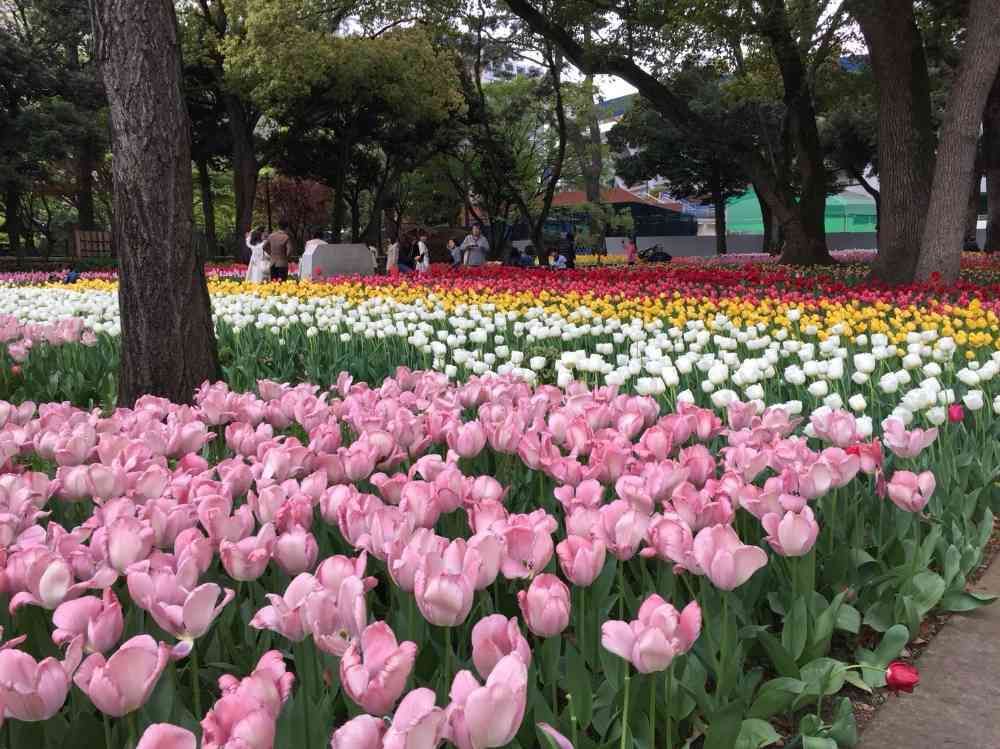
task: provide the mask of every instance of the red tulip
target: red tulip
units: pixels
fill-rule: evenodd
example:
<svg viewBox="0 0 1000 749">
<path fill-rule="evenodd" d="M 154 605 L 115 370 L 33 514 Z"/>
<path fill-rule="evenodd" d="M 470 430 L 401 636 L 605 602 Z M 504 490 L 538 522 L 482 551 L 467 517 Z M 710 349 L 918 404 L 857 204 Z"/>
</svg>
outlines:
<svg viewBox="0 0 1000 749">
<path fill-rule="evenodd" d="M 964 408 L 962 404 L 954 403 L 949 405 L 947 410 L 948 420 L 953 423 L 961 423 L 964 419 Z"/>
<path fill-rule="evenodd" d="M 919 671 L 912 665 L 899 661 L 893 661 L 888 666 L 885 673 L 887 687 L 894 692 L 898 692 L 903 691 L 908 693 L 912 693 L 913 689 L 919 685 L 920 679 Z"/>
</svg>

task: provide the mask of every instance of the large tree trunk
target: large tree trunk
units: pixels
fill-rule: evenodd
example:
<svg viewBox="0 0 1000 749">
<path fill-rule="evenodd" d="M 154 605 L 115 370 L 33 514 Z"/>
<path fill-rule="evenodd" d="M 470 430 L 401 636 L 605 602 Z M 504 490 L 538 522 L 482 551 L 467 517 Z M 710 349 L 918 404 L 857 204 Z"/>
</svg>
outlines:
<svg viewBox="0 0 1000 749">
<path fill-rule="evenodd" d="M 22 252 L 22 227 L 20 215 L 20 205 L 21 191 L 14 182 L 9 182 L 4 192 L 5 218 L 5 231 L 8 237 L 10 253 L 19 259 Z"/>
<path fill-rule="evenodd" d="M 94 177 L 94 172 L 96 165 L 96 145 L 91 137 L 86 137 L 80 143 L 77 163 L 78 173 L 77 195 L 78 225 L 81 230 L 91 230 L 95 228 Z"/>
<path fill-rule="evenodd" d="M 233 180 L 235 200 L 236 238 L 242 250 L 243 237 L 251 228 L 255 204 L 259 167 L 254 146 L 254 119 L 241 99 L 237 95 L 228 94 L 224 96 L 232 144 Z"/>
<path fill-rule="evenodd" d="M 201 158 L 197 163 L 200 187 L 203 218 L 207 243 L 214 251 L 217 246 L 217 239 L 214 203 L 214 193 L 212 185 L 210 169 L 207 160 Z"/>
<path fill-rule="evenodd" d="M 776 223 L 774 219 L 773 212 L 768 202 L 761 197 L 759 190 L 755 186 L 754 193 L 761 211 L 762 219 L 763 234 L 762 239 L 761 252 L 769 255 L 776 254 Z"/>
<path fill-rule="evenodd" d="M 988 252 L 1000 251 L 1000 72 L 998 72 L 991 88 L 983 114 L 983 153 L 987 184 L 987 219 L 986 238 L 984 249 Z"/>
<path fill-rule="evenodd" d="M 972 178 L 981 121 L 986 100 L 1000 64 L 1000 0 L 972 0 L 967 21 L 967 34 L 956 76 L 952 84 L 941 130 L 931 195 L 916 272 L 916 280 L 928 280 L 937 273 L 946 283 L 956 280 L 959 275 L 965 212 L 968 198 L 968 187 Z"/>
<path fill-rule="evenodd" d="M 192 203 L 190 128 L 181 87 L 180 43 L 172 0 L 91 0 L 96 53 L 107 92 L 111 116 L 114 190 L 113 236 L 120 262 L 119 301 L 122 327 L 119 405 L 129 407 L 142 395 L 151 394 L 189 403 L 201 382 L 219 379 L 220 369 L 203 261 L 191 247 Z"/>
<path fill-rule="evenodd" d="M 906 283 L 913 279 L 929 200 L 934 160 L 935 139 L 931 110 L 929 77 L 922 39 L 914 17 L 911 0 L 854 0 L 852 10 L 860 25 L 870 51 L 872 67 L 879 90 L 878 125 L 878 158 L 880 170 L 880 212 L 878 224 L 878 255 L 873 267 L 873 275 L 891 283 Z"/>
<path fill-rule="evenodd" d="M 981 152 L 977 152 L 972 179 L 969 190 L 965 218 L 963 240 L 963 251 L 979 251 L 977 232 L 979 211 L 981 195 L 981 185 L 984 167 Z"/>
<path fill-rule="evenodd" d="M 718 174 L 719 168 L 717 164 L 714 168 L 717 179 L 713 180 L 713 185 L 712 194 L 715 216 L 716 251 L 718 255 L 722 255 L 727 254 L 726 227 L 726 219 L 725 215 L 726 203 L 725 198 L 718 179 Z"/>
</svg>

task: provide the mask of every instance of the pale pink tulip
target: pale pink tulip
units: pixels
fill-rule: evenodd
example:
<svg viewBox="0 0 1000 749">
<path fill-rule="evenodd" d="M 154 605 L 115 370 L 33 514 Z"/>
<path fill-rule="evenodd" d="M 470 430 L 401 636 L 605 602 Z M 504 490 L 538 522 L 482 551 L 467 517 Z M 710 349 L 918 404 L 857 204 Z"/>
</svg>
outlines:
<svg viewBox="0 0 1000 749">
<path fill-rule="evenodd" d="M 887 484 L 888 498 L 902 510 L 917 513 L 921 512 L 928 502 L 936 487 L 936 480 L 933 472 L 927 471 L 918 474 L 908 471 L 896 470 Z"/>
<path fill-rule="evenodd" d="M 448 739 L 460 749 L 483 749 L 505 746 L 513 740 L 523 720 L 526 707 L 527 691 L 527 667 L 523 660 L 515 654 L 501 658 L 482 687 L 470 671 L 461 671 L 455 677 L 450 692 L 451 703 L 446 712 Z"/>
<path fill-rule="evenodd" d="M 249 536 L 242 540 L 235 542 L 224 540 L 220 542 L 219 553 L 221 563 L 229 576 L 238 581 L 252 581 L 258 579 L 264 572 L 274 552 L 275 540 L 275 531 L 272 523 L 266 523 L 260 530 L 256 536 Z"/>
<path fill-rule="evenodd" d="M 553 574 L 541 574 L 533 579 L 527 591 L 519 591 L 517 597 L 522 616 L 530 630 L 539 637 L 550 637 L 560 634 L 569 624 L 571 606 L 569 588 Z"/>
<path fill-rule="evenodd" d="M 558 522 L 543 510 L 538 510 L 530 514 L 509 516 L 506 527 L 501 534 L 504 540 L 504 554 L 500 569 L 506 579 L 519 579 L 528 578 L 540 572 L 546 567 L 554 552 L 552 534 L 558 527 Z"/>
<path fill-rule="evenodd" d="M 218 683 L 223 696 L 235 696 L 244 700 L 256 703 L 260 709 L 273 717 L 277 718 L 285 702 L 289 699 L 295 679 L 294 675 L 288 672 L 281 651 L 271 650 L 262 655 L 253 672 L 243 679 L 237 679 L 234 675 L 225 674 L 219 678 Z"/>
<path fill-rule="evenodd" d="M 304 623 L 303 618 L 305 604 L 310 595 L 322 587 L 312 574 L 302 573 L 293 579 L 283 595 L 266 594 L 270 605 L 257 610 L 249 625 L 255 628 L 272 630 L 294 642 L 302 641 L 309 633 Z"/>
<path fill-rule="evenodd" d="M 436 749 L 442 740 L 444 725 L 446 718 L 444 710 L 435 705 L 435 694 L 431 689 L 420 688 L 412 691 L 405 696 L 395 711 L 391 725 L 383 738 L 382 749 Z"/>
<path fill-rule="evenodd" d="M 439 555 L 443 554 L 448 545 L 448 540 L 436 534 L 431 529 L 419 528 L 407 539 L 398 539 L 391 547 L 387 556 L 389 574 L 396 585 L 405 592 L 410 592 L 414 590 L 416 576 L 423 562 L 424 557 L 432 553 Z"/>
<path fill-rule="evenodd" d="M 78 636 L 83 636 L 84 649 L 90 652 L 106 652 L 115 646 L 122 635 L 124 622 L 121 606 L 113 591 L 109 588 L 104 591 L 102 599 L 92 596 L 84 597 L 62 603 L 54 612 L 52 619 L 56 628 L 51 637 L 59 647 L 71 641 Z"/>
<path fill-rule="evenodd" d="M 448 433 L 447 437 L 448 447 L 464 458 L 474 458 L 482 451 L 486 444 L 487 437 L 482 424 L 476 421 L 460 424 Z"/>
<path fill-rule="evenodd" d="M 666 510 L 672 510 L 675 514 L 686 522 L 693 532 L 712 525 L 731 523 L 735 513 L 729 496 L 710 487 L 717 482 L 713 480 L 708 483 L 704 489 L 698 490 L 691 484 L 686 482 L 675 488 Z"/>
<path fill-rule="evenodd" d="M 303 618 L 306 631 L 311 633 L 314 642 L 320 650 L 339 657 L 343 656 L 353 640 L 361 636 L 366 624 L 367 614 L 364 583 L 359 577 L 348 577 L 342 581 L 338 589 L 331 590 L 321 587 L 309 595 L 305 603 Z"/>
<path fill-rule="evenodd" d="M 570 582 L 579 587 L 589 587 L 601 572 L 604 566 L 606 558 L 606 546 L 601 540 L 583 536 L 569 535 L 556 546 L 556 552 L 562 572 Z"/>
<path fill-rule="evenodd" d="M 701 611 L 697 601 L 691 601 L 681 613 L 655 593 L 647 598 L 640 608 L 637 619 L 630 622 L 611 620 L 602 625 L 602 644 L 604 648 L 630 662 L 641 673 L 653 673 L 665 670 L 676 656 L 689 651 L 700 634 L 701 624 Z"/>
<path fill-rule="evenodd" d="M 416 527 L 433 528 L 436 524 L 443 510 L 437 500 L 437 491 L 435 485 L 429 482 L 421 481 L 410 481 L 402 488 L 399 509 L 405 514 L 411 517 Z"/>
<path fill-rule="evenodd" d="M 274 546 L 273 557 L 280 568 L 290 576 L 296 575 L 314 568 L 318 554 L 318 545 L 314 535 L 297 524 L 289 531 L 278 536 Z"/>
<path fill-rule="evenodd" d="M 605 544 L 608 550 L 619 560 L 625 561 L 634 556 L 638 547 L 644 538 L 649 524 L 649 515 L 637 511 L 625 500 L 617 500 L 600 508 L 600 522 L 594 530 Z"/>
<path fill-rule="evenodd" d="M 70 690 L 72 676 L 80 662 L 82 654 L 82 637 L 71 642 L 63 662 L 50 657 L 38 662 L 30 654 L 11 648 L 0 649 L 0 703 L 3 707 L 3 716 L 26 722 L 47 721 L 60 711 Z"/>
<path fill-rule="evenodd" d="M 743 545 L 733 528 L 727 525 L 717 525 L 701 530 L 694 539 L 693 548 L 693 555 L 698 565 L 714 584 L 722 590 L 732 590 L 746 582 L 756 571 L 767 564 L 767 554 L 757 546 Z"/>
<path fill-rule="evenodd" d="M 330 749 L 383 749 L 383 739 L 388 727 L 382 719 L 367 715 L 361 715 L 344 724 L 332 734 L 330 745 Z"/>
<path fill-rule="evenodd" d="M 197 743 L 195 735 L 186 729 L 170 724 L 161 723 L 150 725 L 143 734 L 135 749 L 196 749 Z"/>
<path fill-rule="evenodd" d="M 938 435 L 938 428 L 906 430 L 902 420 L 891 416 L 882 423 L 883 431 L 883 443 L 899 458 L 913 458 L 918 456 L 924 449 L 932 444 Z"/>
<path fill-rule="evenodd" d="M 501 614 L 495 614 L 481 619 L 473 628 L 471 635 L 472 645 L 472 658 L 476 668 L 482 678 L 487 678 L 502 658 L 513 653 L 517 655 L 526 665 L 530 665 L 532 657 L 530 646 L 522 634 L 516 618 L 508 619 Z"/>
<path fill-rule="evenodd" d="M 573 744 L 568 739 L 549 724 L 540 721 L 536 726 L 553 741 L 557 749 L 574 749 Z"/>
<path fill-rule="evenodd" d="M 766 539 L 775 552 L 785 557 L 796 557 L 805 555 L 813 548 L 819 533 L 819 526 L 810 507 L 805 506 L 798 512 L 786 512 L 783 516 L 778 514 L 768 514 L 761 521 L 767 535 Z"/>
<path fill-rule="evenodd" d="M 440 554 L 432 550 L 425 556 L 414 578 L 414 592 L 418 607 L 427 621 L 438 626 L 456 626 L 464 622 L 471 610 L 474 599 L 475 587 L 479 577 L 482 560 L 478 552 L 468 548 L 464 540 L 459 539 L 449 544 Z"/>
<path fill-rule="evenodd" d="M 377 622 L 366 627 L 358 641 L 354 641 L 343 655 L 340 664 L 340 677 L 345 693 L 367 713 L 381 716 L 389 713 L 402 693 L 415 661 L 417 646 L 412 642 L 398 643 L 394 633 L 385 622 Z"/>
<path fill-rule="evenodd" d="M 273 749 L 276 730 L 276 718 L 264 710 L 257 703 L 234 694 L 221 697 L 212 707 L 201 722 L 203 732 L 202 749 Z"/>
<path fill-rule="evenodd" d="M 149 635 L 139 635 L 128 640 L 107 660 L 101 653 L 94 653 L 84 660 L 74 677 L 74 682 L 91 700 L 100 711 L 112 717 L 121 717 L 142 707 L 149 698 L 169 659 L 169 649 L 166 644 L 157 642 Z"/>
<path fill-rule="evenodd" d="M 845 448 L 858 441 L 857 424 L 854 416 L 842 410 L 829 410 L 811 414 L 810 421 L 814 432 L 818 438 L 836 447 Z"/>
</svg>

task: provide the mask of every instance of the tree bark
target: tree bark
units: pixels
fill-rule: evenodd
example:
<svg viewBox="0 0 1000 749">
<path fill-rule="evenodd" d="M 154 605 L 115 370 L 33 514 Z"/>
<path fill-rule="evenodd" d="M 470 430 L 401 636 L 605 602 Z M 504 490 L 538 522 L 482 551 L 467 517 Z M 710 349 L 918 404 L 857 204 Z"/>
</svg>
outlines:
<svg viewBox="0 0 1000 749">
<path fill-rule="evenodd" d="M 716 251 L 718 255 L 727 255 L 726 220 L 725 213 L 726 203 L 719 179 L 719 166 L 715 164 L 714 169 L 716 178 L 713 179 L 712 196 L 715 214 Z"/>
<path fill-rule="evenodd" d="M 769 255 L 776 254 L 776 246 L 775 235 L 776 229 L 772 211 L 769 204 L 761 197 L 758 189 L 754 185 L 754 193 L 759 205 L 761 211 L 763 232 L 761 248 L 761 252 Z"/>
<path fill-rule="evenodd" d="M 96 148 L 93 139 L 86 136 L 80 143 L 77 165 L 78 171 L 77 198 L 77 205 L 78 215 L 77 222 L 81 230 L 91 230 L 95 228 L 94 180 L 93 174 L 96 166 Z"/>
<path fill-rule="evenodd" d="M 959 276 L 965 213 L 968 197 L 968 187 L 972 178 L 981 121 L 986 100 L 1000 64 L 1000 0 L 972 0 L 966 25 L 967 33 L 958 69 L 950 91 L 941 130 L 931 195 L 915 277 L 920 281 L 925 281 L 936 275 L 946 282 L 953 282 Z"/>
<path fill-rule="evenodd" d="M 233 181 L 235 201 L 236 241 L 242 243 L 245 235 L 251 228 L 255 204 L 259 168 L 254 145 L 254 118 L 242 100 L 237 95 L 227 94 L 224 98 L 232 143 Z"/>
<path fill-rule="evenodd" d="M 987 219 L 986 238 L 984 249 L 988 252 L 1000 251 L 1000 71 L 998 71 L 991 88 L 983 114 L 983 153 L 987 184 Z"/>
<path fill-rule="evenodd" d="M 965 215 L 963 242 L 963 251 L 979 251 L 977 232 L 981 192 L 981 185 L 983 173 L 983 161 L 981 152 L 977 150 L 972 179 L 969 188 L 967 205 Z"/>
<path fill-rule="evenodd" d="M 203 218 L 207 243 L 213 249 L 218 247 L 215 218 L 214 196 L 209 165 L 206 159 L 200 159 L 197 163 L 200 187 Z"/>
<path fill-rule="evenodd" d="M 191 247 L 192 207 L 190 127 L 181 86 L 180 45 L 174 6 L 171 0 L 91 0 L 96 55 L 108 96 L 112 129 L 114 200 L 113 237 L 119 256 L 119 301 L 122 327 L 119 406 L 131 407 L 145 393 L 160 396 L 182 403 L 190 403 L 199 384 L 221 376 L 203 260 Z"/>
<path fill-rule="evenodd" d="M 4 196 L 5 214 L 5 231 L 8 237 L 10 253 L 19 259 L 22 252 L 22 236 L 23 232 L 20 215 L 20 205 L 21 191 L 14 182 L 9 182 L 6 187 Z"/>
<path fill-rule="evenodd" d="M 931 112 L 930 85 L 923 43 L 910 0 L 854 0 L 850 6 L 865 36 L 878 89 L 878 154 L 880 170 L 880 214 L 878 224 L 878 255 L 871 271 L 877 278 L 890 283 L 906 283 L 913 279 L 926 214 L 929 203 L 934 160 L 935 138 Z"/>
</svg>

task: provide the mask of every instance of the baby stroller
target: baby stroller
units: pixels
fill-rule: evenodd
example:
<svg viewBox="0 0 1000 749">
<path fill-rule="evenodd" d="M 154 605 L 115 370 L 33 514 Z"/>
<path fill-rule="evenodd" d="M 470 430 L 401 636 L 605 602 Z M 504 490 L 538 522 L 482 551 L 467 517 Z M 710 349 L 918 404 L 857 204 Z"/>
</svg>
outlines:
<svg viewBox="0 0 1000 749">
<path fill-rule="evenodd" d="M 653 246 L 639 251 L 638 254 L 640 260 L 644 262 L 654 263 L 663 262 L 671 262 L 672 256 L 659 245 L 653 245 Z"/>
</svg>

